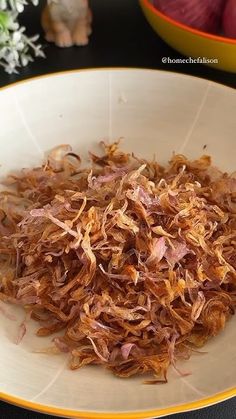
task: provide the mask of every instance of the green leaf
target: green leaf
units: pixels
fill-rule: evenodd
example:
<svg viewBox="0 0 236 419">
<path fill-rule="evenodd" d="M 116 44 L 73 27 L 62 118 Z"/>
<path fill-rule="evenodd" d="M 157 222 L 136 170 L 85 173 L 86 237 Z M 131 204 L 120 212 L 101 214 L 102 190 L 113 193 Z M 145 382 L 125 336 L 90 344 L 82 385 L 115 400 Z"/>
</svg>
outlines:
<svg viewBox="0 0 236 419">
<path fill-rule="evenodd" d="M 0 12 L 0 29 L 3 30 L 7 30 L 8 25 L 9 21 L 9 16 L 7 12 L 1 11 Z"/>
</svg>

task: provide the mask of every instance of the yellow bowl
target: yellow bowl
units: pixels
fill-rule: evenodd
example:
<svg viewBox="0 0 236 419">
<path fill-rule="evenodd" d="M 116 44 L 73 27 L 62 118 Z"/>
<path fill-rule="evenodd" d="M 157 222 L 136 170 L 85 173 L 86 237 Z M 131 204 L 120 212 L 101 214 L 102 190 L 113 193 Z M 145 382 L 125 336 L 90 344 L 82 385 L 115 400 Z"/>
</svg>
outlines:
<svg viewBox="0 0 236 419">
<path fill-rule="evenodd" d="M 150 0 L 139 0 L 142 9 L 149 23 L 162 39 L 166 41 L 169 45 L 183 54 L 188 57 L 195 57 L 193 58 L 203 57 L 207 60 L 217 59 L 218 63 L 208 63 L 209 66 L 219 69 L 231 72 L 236 72 L 236 40 L 220 36 L 210 34 L 191 28 L 168 17 L 159 11 L 151 4 Z"/>
</svg>

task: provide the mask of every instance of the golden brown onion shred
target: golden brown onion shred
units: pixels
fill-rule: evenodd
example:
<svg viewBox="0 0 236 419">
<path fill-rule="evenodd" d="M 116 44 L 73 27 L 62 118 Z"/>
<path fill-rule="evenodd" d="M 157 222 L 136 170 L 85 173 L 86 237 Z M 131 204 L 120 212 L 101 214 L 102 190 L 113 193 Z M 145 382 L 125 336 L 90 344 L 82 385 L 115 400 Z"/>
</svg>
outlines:
<svg viewBox="0 0 236 419">
<path fill-rule="evenodd" d="M 234 175 L 224 174 L 212 166 L 210 158 L 206 155 L 195 161 L 190 161 L 183 155 L 174 155 L 166 168 L 153 161 L 147 161 L 122 152 L 116 143 L 109 145 L 102 143 L 105 153 L 100 157 L 90 153 L 91 163 L 89 167 L 82 168 L 80 159 L 67 144 L 54 149 L 42 167 L 23 170 L 19 173 L 10 175 L 5 181 L 8 189 L 0 194 L 1 275 L 0 280 L 0 299 L 24 306 L 28 314 L 39 323 L 38 336 L 47 336 L 63 330 L 62 336 L 54 335 L 52 353 L 65 352 L 70 355 L 70 367 L 74 369 L 90 364 L 105 365 L 121 378 L 149 372 L 160 378 L 154 382 L 165 382 L 168 368 L 172 364 L 176 369 L 176 359 L 190 357 L 192 348 L 200 346 L 223 329 L 227 320 L 234 312 L 236 304 L 236 180 Z"/>
</svg>

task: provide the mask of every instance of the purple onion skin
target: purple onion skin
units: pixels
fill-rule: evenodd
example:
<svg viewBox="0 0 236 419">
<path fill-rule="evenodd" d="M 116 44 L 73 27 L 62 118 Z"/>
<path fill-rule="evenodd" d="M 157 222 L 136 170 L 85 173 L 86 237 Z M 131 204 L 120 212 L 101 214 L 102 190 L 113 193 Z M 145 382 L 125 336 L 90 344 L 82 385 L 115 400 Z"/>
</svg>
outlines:
<svg viewBox="0 0 236 419">
<path fill-rule="evenodd" d="M 223 20 L 223 29 L 226 36 L 227 37 L 231 38 L 236 39 L 236 0 L 228 0 L 224 11 Z"/>
<path fill-rule="evenodd" d="M 181 23 L 182 23 L 195 29 L 210 33 L 217 33 L 220 28 L 221 20 L 225 5 L 226 0 L 153 0 L 153 3 L 156 9 L 157 9 L 166 15 Z"/>
</svg>

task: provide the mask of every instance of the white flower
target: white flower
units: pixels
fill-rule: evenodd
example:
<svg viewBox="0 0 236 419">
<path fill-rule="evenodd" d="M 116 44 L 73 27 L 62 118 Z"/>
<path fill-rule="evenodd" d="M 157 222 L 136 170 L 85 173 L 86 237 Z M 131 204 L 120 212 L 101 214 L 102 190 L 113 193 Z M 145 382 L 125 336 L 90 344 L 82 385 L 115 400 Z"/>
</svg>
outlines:
<svg viewBox="0 0 236 419">
<path fill-rule="evenodd" d="M 23 41 L 20 41 L 20 43 L 19 41 L 15 47 L 17 51 L 23 51 L 25 47 L 25 45 Z"/>
<path fill-rule="evenodd" d="M 6 56 L 7 52 L 7 47 L 2 47 L 0 50 L 0 60 Z"/>
<path fill-rule="evenodd" d="M 9 39 L 9 35 L 7 33 L 3 32 L 1 33 L 0 34 L 0 45 L 4 45 L 8 40 Z M 1 50 L 2 46 L 1 48 L 0 46 L 0 52 Z"/>
<path fill-rule="evenodd" d="M 28 3 L 28 1 L 26 0 L 0 0 L 0 9 L 5 10 L 8 8 L 13 11 L 15 11 L 18 13 L 22 13 L 24 9 L 24 8 Z M 30 0 L 33 5 L 38 5 L 38 0 Z"/>
<path fill-rule="evenodd" d="M 22 33 L 19 31 L 14 31 L 13 34 L 12 40 L 14 44 L 16 44 L 20 41 L 22 37 Z"/>
<path fill-rule="evenodd" d="M 0 0 L 0 65 L 6 72 L 10 74 L 19 72 L 16 70 L 21 66 L 26 66 L 31 61 L 33 61 L 32 54 L 36 57 L 43 57 L 45 56 L 42 50 L 42 46 L 36 43 L 40 35 L 29 37 L 25 34 L 25 27 L 21 27 L 17 21 L 18 14 L 22 12 L 29 1 L 25 0 Z M 38 0 L 30 0 L 32 4 L 36 5 L 38 4 Z"/>
<path fill-rule="evenodd" d="M 21 57 L 21 65 L 25 67 L 26 66 L 27 66 L 30 61 L 31 61 L 29 56 L 28 56 L 24 54 L 22 54 Z"/>
<path fill-rule="evenodd" d="M 0 10 L 5 10 L 7 7 L 7 0 L 0 0 Z"/>
<path fill-rule="evenodd" d="M 12 62 L 11 62 L 9 63 L 5 66 L 5 71 L 10 74 L 19 72 L 16 70 L 16 63 Z"/>
<path fill-rule="evenodd" d="M 14 49 L 10 50 L 6 53 L 5 59 L 10 63 L 18 63 L 19 57 L 19 56 L 18 52 Z"/>
</svg>

